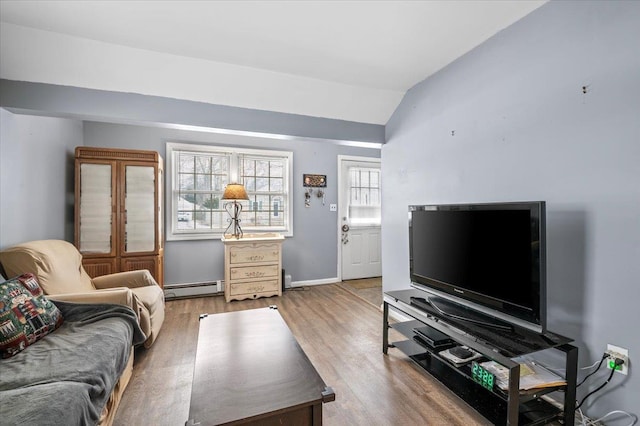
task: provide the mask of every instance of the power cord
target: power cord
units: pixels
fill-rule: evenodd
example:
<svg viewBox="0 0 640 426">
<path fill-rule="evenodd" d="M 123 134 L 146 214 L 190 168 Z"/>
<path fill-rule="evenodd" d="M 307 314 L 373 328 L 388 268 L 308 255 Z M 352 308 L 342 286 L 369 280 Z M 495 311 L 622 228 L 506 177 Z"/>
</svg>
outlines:
<svg viewBox="0 0 640 426">
<path fill-rule="evenodd" d="M 583 380 L 575 387 L 578 387 L 582 385 L 587 379 L 598 371 L 602 365 L 604 361 L 604 360 L 608 358 L 609 354 L 605 352 L 602 357 L 595 370 L 583 378 Z"/>
<path fill-rule="evenodd" d="M 624 360 L 616 357 L 614 363 L 615 365 L 606 381 L 601 385 L 597 388 L 586 395 L 576 407 L 576 410 L 580 409 L 580 408 L 586 400 L 589 397 L 603 388 L 609 383 L 613 376 L 615 372 L 617 367 L 624 364 Z"/>
<path fill-rule="evenodd" d="M 625 415 L 631 419 L 631 423 L 627 426 L 631 426 L 635 425 L 638 419 L 636 415 L 625 411 L 619 410 L 614 410 L 595 420 L 593 420 L 593 425 L 597 424 L 606 418 L 612 415 L 619 414 Z"/>
<path fill-rule="evenodd" d="M 616 415 L 623 415 L 628 417 L 632 421 L 626 426 L 634 426 L 639 418 L 635 414 L 620 410 L 615 410 L 608 413 L 597 419 L 590 419 L 584 415 L 581 409 L 577 409 L 578 413 L 579 413 L 581 418 L 580 423 L 581 426 L 601 426 L 603 420 L 611 416 Z M 580 420 L 576 419 L 576 423 Z"/>
<path fill-rule="evenodd" d="M 561 376 L 565 374 L 566 370 L 565 368 L 547 366 L 545 365 L 544 367 L 549 370 Z M 600 360 L 596 360 L 595 362 L 588 366 L 580 367 L 579 370 L 589 370 L 595 367 L 600 363 Z M 605 358 L 606 360 L 606 355 Z"/>
</svg>

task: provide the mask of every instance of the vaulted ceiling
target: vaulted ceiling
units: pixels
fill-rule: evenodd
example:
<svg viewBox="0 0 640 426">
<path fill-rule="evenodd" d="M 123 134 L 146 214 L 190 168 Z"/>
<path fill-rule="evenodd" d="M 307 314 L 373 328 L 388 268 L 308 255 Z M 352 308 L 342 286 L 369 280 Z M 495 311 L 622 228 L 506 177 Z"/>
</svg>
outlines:
<svg viewBox="0 0 640 426">
<path fill-rule="evenodd" d="M 0 69 L 2 78 L 24 80 L 171 97 L 211 103 L 385 125 L 407 90 L 543 4 L 546 0 L 526 1 L 169 1 L 2 1 L 0 5 L 0 21 L 2 36 Z M 86 64 L 101 61 L 99 68 Z"/>
</svg>

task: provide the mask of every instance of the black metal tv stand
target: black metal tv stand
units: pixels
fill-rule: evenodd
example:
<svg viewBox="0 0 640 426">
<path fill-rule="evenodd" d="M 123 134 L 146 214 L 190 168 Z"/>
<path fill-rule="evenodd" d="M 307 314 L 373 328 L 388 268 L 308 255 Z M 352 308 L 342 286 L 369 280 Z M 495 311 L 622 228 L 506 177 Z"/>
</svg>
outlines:
<svg viewBox="0 0 640 426">
<path fill-rule="evenodd" d="M 573 425 L 575 416 L 576 385 L 578 349 L 569 343 L 573 340 L 551 332 L 538 333 L 515 326 L 510 329 L 489 327 L 485 324 L 466 321 L 445 315 L 429 304 L 416 303 L 416 298 L 424 298 L 426 293 L 415 289 L 384 292 L 383 335 L 383 353 L 387 354 L 388 348 L 398 348 L 419 366 L 450 389 L 482 415 L 495 424 L 518 425 L 536 425 L 545 424 L 561 419 L 565 425 Z M 481 354 L 479 362 L 492 360 L 509 369 L 508 389 L 504 391 L 497 388 L 487 389 L 473 379 L 470 364 L 457 366 L 440 355 L 441 348 L 434 348 L 424 344 L 413 329 L 429 326 L 445 334 L 457 344 L 466 346 Z M 533 389 L 528 391 L 520 391 L 520 365 L 511 359 L 551 347 L 564 352 L 566 365 L 566 385 Z M 552 392 L 564 392 L 564 407 L 559 408 L 541 397 Z M 409 321 L 389 323 L 389 308 L 410 319 Z M 389 343 L 389 328 L 393 328 L 408 340 Z"/>
</svg>

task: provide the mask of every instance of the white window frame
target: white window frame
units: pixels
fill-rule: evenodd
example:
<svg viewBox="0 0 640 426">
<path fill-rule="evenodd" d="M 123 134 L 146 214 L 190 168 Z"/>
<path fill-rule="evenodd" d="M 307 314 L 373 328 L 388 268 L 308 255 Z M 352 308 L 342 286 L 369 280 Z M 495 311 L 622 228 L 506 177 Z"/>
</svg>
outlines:
<svg viewBox="0 0 640 426">
<path fill-rule="evenodd" d="M 285 165 L 283 169 L 284 187 L 284 196 L 286 200 L 286 214 L 284 226 L 247 227 L 243 226 L 243 232 L 250 233 L 277 232 L 287 237 L 293 236 L 293 184 L 292 180 L 293 172 L 293 152 L 289 151 L 267 150 L 224 146 L 166 142 L 167 171 L 171 174 L 167 180 L 167 188 L 168 196 L 166 197 L 167 221 L 166 225 L 167 229 L 166 236 L 166 241 L 218 239 L 223 235 L 224 229 L 217 230 L 203 229 L 178 229 L 178 180 L 179 176 L 177 172 L 178 162 L 174 160 L 179 153 L 184 152 L 207 154 L 220 154 L 229 156 L 230 160 L 229 171 L 229 182 L 239 182 L 240 159 L 244 156 L 270 157 L 284 159 Z"/>
</svg>

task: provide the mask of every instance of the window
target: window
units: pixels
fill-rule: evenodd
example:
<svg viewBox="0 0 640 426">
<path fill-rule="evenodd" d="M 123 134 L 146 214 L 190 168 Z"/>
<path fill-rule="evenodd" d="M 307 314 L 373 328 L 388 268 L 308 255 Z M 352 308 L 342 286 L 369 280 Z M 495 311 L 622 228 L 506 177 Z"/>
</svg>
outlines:
<svg viewBox="0 0 640 426">
<path fill-rule="evenodd" d="M 380 225 L 381 221 L 381 201 L 380 168 L 351 167 L 349 170 L 349 216 L 350 222 L 355 225 Z"/>
<path fill-rule="evenodd" d="M 281 158 L 266 158 L 262 156 L 251 156 L 240 158 L 240 180 L 244 185 L 250 199 L 243 213 L 242 222 L 245 226 L 268 227 L 285 227 L 285 216 L 283 212 L 285 188 L 285 165 Z"/>
<path fill-rule="evenodd" d="M 231 182 L 239 182 L 245 186 L 249 199 L 242 202 L 241 225 L 244 232 L 279 232 L 290 236 L 292 231 L 292 209 L 290 205 L 291 184 L 292 152 L 262 150 L 187 144 L 167 143 L 168 168 L 171 172 L 171 196 L 167 198 L 171 230 L 167 234 L 167 239 L 174 240 L 219 238 L 228 226 L 230 217 L 225 208 L 225 201 L 221 199 L 226 185 Z"/>
</svg>

